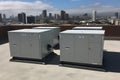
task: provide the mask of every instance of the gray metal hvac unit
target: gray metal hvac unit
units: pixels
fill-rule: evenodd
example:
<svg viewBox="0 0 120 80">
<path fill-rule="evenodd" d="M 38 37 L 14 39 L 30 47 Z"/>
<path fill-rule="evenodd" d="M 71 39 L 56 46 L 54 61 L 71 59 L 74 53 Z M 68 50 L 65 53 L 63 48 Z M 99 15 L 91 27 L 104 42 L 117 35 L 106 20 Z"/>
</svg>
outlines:
<svg viewBox="0 0 120 80">
<path fill-rule="evenodd" d="M 52 52 L 51 45 L 50 47 L 51 43 L 51 39 L 53 38 L 50 38 L 51 31 L 48 29 L 44 30 L 28 29 L 20 29 L 22 30 L 18 30 L 10 31 L 8 32 L 9 38 L 10 48 L 10 52 L 12 57 L 28 58 L 33 59 L 42 59 L 50 53 Z"/>
<path fill-rule="evenodd" d="M 98 65 L 102 65 L 103 61 L 103 52 L 104 36 L 104 32 L 106 31 L 102 30 L 67 30 L 60 33 L 60 61 L 63 62 L 81 63 L 84 64 Z"/>
<path fill-rule="evenodd" d="M 52 33 L 51 35 L 53 38 L 53 46 L 58 43 L 59 43 L 58 38 L 60 30 L 60 27 L 35 27 L 32 29 L 51 29 Z"/>
<path fill-rule="evenodd" d="M 74 27 L 73 30 L 102 30 L 103 27 Z"/>
</svg>

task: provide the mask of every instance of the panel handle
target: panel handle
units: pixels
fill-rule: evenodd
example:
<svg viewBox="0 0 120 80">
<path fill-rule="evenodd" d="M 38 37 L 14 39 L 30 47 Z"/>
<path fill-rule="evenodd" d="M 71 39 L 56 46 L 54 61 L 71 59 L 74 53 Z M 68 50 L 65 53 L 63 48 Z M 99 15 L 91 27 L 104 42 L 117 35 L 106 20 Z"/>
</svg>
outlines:
<svg viewBox="0 0 120 80">
<path fill-rule="evenodd" d="M 71 48 L 69 47 L 65 47 L 66 50 L 69 50 Z"/>
</svg>

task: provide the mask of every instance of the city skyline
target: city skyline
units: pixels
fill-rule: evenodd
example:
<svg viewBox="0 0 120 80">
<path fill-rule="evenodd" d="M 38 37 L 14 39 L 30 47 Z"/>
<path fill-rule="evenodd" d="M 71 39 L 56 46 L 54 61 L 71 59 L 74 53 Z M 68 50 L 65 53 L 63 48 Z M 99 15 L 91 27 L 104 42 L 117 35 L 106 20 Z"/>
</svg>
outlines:
<svg viewBox="0 0 120 80">
<path fill-rule="evenodd" d="M 10 15 L 12 14 L 16 14 L 22 12 L 24 12 L 28 14 L 28 15 L 37 14 L 41 13 L 43 9 L 44 10 L 48 10 L 46 11 L 54 13 L 59 13 L 61 9 L 62 10 L 65 10 L 67 13 L 72 14 L 77 14 L 90 13 L 94 10 L 97 10 L 99 14 L 100 13 L 104 13 L 103 12 L 105 13 L 110 12 L 108 13 L 112 12 L 115 13 L 113 12 L 118 12 L 120 11 L 120 7 L 119 5 L 120 1 L 118 0 L 113 0 L 109 1 L 105 0 L 91 0 L 93 1 L 85 0 L 0 0 L 0 13 L 9 13 Z"/>
<path fill-rule="evenodd" d="M 19 15 L 15 16 L 13 15 L 8 18 L 6 18 L 6 14 L 1 14 L 0 12 L 0 24 L 5 24 L 3 25 L 10 24 L 38 24 L 45 23 L 50 24 L 48 23 L 52 24 L 50 23 L 55 24 L 62 24 L 60 23 L 64 24 L 62 23 L 71 24 L 87 24 L 85 25 L 92 24 L 111 24 L 118 25 L 120 24 L 120 20 L 119 13 L 117 12 L 114 13 L 114 16 L 108 17 L 109 16 L 104 17 L 102 16 L 100 17 L 97 12 L 98 11 L 94 10 L 92 11 L 92 15 L 87 14 L 89 13 L 84 13 L 83 15 L 79 16 L 71 16 L 70 18 L 69 13 L 65 12 L 67 11 L 61 10 L 59 14 L 48 13 L 47 10 L 42 10 L 42 13 L 38 15 L 29 15 L 29 16 L 25 14 L 27 13 L 23 12 L 17 14 Z"/>
</svg>

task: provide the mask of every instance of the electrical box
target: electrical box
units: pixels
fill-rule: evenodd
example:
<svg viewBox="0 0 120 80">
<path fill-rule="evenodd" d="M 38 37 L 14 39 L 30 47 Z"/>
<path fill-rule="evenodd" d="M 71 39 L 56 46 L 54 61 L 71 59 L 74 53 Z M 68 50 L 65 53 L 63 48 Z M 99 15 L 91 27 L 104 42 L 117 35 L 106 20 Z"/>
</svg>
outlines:
<svg viewBox="0 0 120 80">
<path fill-rule="evenodd" d="M 102 30 L 103 27 L 74 27 L 73 30 Z"/>
<path fill-rule="evenodd" d="M 81 63 L 86 64 L 101 65 L 102 65 L 103 61 L 103 49 L 104 39 L 104 35 L 105 31 L 103 30 L 67 30 L 60 33 L 60 61 L 63 62 Z"/>
<path fill-rule="evenodd" d="M 50 38 L 51 32 L 49 29 L 44 30 L 28 29 L 23 29 L 19 30 L 15 30 L 11 31 L 8 32 L 10 47 L 10 52 L 12 57 L 28 58 L 33 59 L 41 59 L 48 55 L 48 54 L 52 52 L 51 43 L 52 38 Z"/>
<path fill-rule="evenodd" d="M 35 27 L 32 29 L 51 29 L 52 32 L 51 37 L 53 37 L 53 46 L 57 44 L 58 42 L 59 44 L 58 36 L 59 38 L 60 27 Z"/>
</svg>

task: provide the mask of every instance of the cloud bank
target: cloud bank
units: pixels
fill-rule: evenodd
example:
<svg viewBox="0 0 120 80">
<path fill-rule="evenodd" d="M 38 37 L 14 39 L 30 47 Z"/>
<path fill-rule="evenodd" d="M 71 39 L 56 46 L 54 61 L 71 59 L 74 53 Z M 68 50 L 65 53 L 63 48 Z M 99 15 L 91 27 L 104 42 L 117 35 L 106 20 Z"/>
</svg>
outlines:
<svg viewBox="0 0 120 80">
<path fill-rule="evenodd" d="M 92 13 L 93 10 L 95 10 L 99 13 L 110 13 L 119 12 L 120 11 L 120 7 L 116 7 L 104 5 L 100 3 L 93 3 L 95 4 L 91 4 L 86 6 L 82 6 L 75 8 L 65 10 L 69 13 L 74 14 L 88 13 Z"/>
<path fill-rule="evenodd" d="M 54 6 L 44 2 L 41 0 L 39 0 L 31 2 L 26 2 L 23 0 L 18 0 L 20 1 L 16 0 L 0 0 L 0 13 L 6 13 L 8 15 L 12 15 L 17 14 L 21 12 L 26 12 L 28 16 L 29 15 L 30 15 L 34 14 L 32 15 L 40 14 L 42 10 L 46 9 L 50 12 L 55 13 L 60 13 L 60 10 L 58 9 Z M 88 5 L 80 6 L 70 9 L 66 9 L 65 11 L 70 14 L 77 14 L 88 13 L 92 13 L 93 10 L 95 10 L 99 13 L 114 12 L 118 12 L 120 11 L 120 7 L 116 7 L 112 6 L 104 5 L 100 3 L 95 3 Z M 77 0 L 71 0 L 74 1 L 79 1 Z"/>
<path fill-rule="evenodd" d="M 28 14 L 32 14 L 39 13 L 43 10 L 46 9 L 50 11 L 54 10 L 55 8 L 52 6 L 48 4 L 41 1 L 28 2 L 20 1 L 14 1 L 16 0 L 12 1 L 14 0 L 8 0 L 10 1 L 7 0 L 5 1 L 0 1 L 0 13 L 5 13 L 16 14 L 22 12 L 26 12 Z"/>
</svg>

